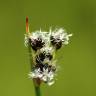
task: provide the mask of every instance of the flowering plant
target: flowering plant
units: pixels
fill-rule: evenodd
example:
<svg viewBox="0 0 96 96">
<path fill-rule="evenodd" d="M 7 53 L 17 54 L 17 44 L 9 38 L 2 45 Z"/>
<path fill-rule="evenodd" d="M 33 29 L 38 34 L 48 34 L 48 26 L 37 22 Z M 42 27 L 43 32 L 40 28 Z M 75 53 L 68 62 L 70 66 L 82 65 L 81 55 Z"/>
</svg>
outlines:
<svg viewBox="0 0 96 96">
<path fill-rule="evenodd" d="M 41 83 L 41 82 L 48 83 L 46 84 L 50 85 L 54 84 L 55 80 L 54 77 L 55 79 L 56 70 L 57 72 L 57 67 L 56 63 L 55 56 L 56 51 L 60 49 L 63 46 L 68 44 L 69 42 L 69 37 L 73 35 L 71 34 L 67 34 L 67 32 L 62 28 L 56 29 L 52 31 L 51 28 L 49 32 L 44 32 L 40 30 L 30 33 L 29 31 L 28 20 L 28 16 L 26 19 L 26 26 L 25 43 L 25 47 L 26 45 L 29 49 L 30 58 L 31 68 L 31 72 L 29 73 L 29 77 L 33 79 L 34 83 L 36 88 L 39 88 Z M 41 96 L 39 95 L 41 94 L 37 95 L 37 96 Z"/>
</svg>

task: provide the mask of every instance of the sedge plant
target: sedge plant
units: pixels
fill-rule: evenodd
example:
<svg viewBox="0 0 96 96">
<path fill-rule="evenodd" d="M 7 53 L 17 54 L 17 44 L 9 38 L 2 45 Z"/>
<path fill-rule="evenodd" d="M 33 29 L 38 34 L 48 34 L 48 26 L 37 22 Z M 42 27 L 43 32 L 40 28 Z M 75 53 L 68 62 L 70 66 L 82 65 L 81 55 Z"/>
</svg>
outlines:
<svg viewBox="0 0 96 96">
<path fill-rule="evenodd" d="M 45 83 L 49 85 L 50 86 L 54 84 L 55 82 L 55 76 L 58 68 L 57 67 L 58 65 L 56 64 L 55 55 L 56 51 L 60 49 L 63 46 L 67 45 L 69 42 L 69 37 L 73 36 L 71 35 L 73 34 L 69 34 L 63 29 L 65 28 L 57 28 L 54 30 L 52 31 L 50 28 L 49 32 L 39 30 L 32 32 L 29 31 L 28 17 L 26 17 L 26 28 L 25 41 L 25 45 L 28 49 L 29 54 L 30 66 L 30 73 L 28 74 L 29 76 L 33 81 L 34 86 L 35 90 L 36 96 L 41 96 L 41 92 L 40 87 L 42 83 Z"/>
</svg>

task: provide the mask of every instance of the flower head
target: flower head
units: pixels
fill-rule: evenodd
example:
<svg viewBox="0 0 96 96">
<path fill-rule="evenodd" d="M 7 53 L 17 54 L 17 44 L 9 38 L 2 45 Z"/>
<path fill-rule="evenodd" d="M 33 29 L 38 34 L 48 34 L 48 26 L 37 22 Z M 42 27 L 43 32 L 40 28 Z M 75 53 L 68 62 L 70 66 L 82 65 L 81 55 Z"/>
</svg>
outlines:
<svg viewBox="0 0 96 96">
<path fill-rule="evenodd" d="M 52 85 L 54 81 L 55 72 L 55 68 L 52 68 L 56 66 L 48 65 L 46 67 L 46 63 L 43 67 L 42 65 L 42 70 L 39 65 L 37 68 L 33 68 L 35 69 L 31 72 L 30 72 L 29 76 L 31 77 L 29 78 L 38 78 L 42 81 L 46 83 L 48 83 L 48 85 Z M 36 67 L 36 66 L 35 65 L 35 67 Z"/>
<path fill-rule="evenodd" d="M 36 31 L 29 34 L 25 35 L 25 45 L 29 45 L 31 48 L 31 49 L 35 51 L 34 54 L 33 58 L 34 62 L 33 62 L 34 64 L 33 65 L 32 72 L 29 73 L 30 78 L 36 78 L 34 79 L 39 78 L 40 80 L 41 81 L 42 81 L 48 84 L 48 85 L 52 85 L 55 82 L 54 79 L 56 73 L 57 67 L 55 63 L 54 65 L 54 59 L 53 57 L 55 56 L 53 56 L 57 49 L 59 49 L 63 46 L 61 45 L 67 45 L 69 42 L 69 37 L 73 35 L 71 34 L 67 34 L 64 29 L 60 28 L 61 29 L 57 29 L 53 31 L 47 32 L 43 32 L 40 30 L 41 31 Z"/>
<path fill-rule="evenodd" d="M 60 49 L 62 46 L 62 44 L 67 45 L 69 42 L 69 37 L 73 35 L 71 34 L 67 34 L 64 29 L 60 28 L 61 29 L 55 29 L 57 30 L 53 31 L 51 37 L 50 36 L 51 43 L 56 49 Z"/>
</svg>

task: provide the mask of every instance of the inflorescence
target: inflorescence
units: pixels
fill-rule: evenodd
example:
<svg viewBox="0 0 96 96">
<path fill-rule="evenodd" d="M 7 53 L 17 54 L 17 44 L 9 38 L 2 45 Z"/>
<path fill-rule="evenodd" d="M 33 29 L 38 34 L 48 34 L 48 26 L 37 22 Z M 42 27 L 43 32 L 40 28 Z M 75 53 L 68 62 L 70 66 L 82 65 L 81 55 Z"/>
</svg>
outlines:
<svg viewBox="0 0 96 96">
<path fill-rule="evenodd" d="M 54 56 L 55 52 L 61 48 L 63 44 L 64 45 L 67 45 L 69 42 L 69 37 L 73 35 L 71 34 L 67 34 L 65 30 L 62 28 L 58 29 L 57 29 L 53 31 L 50 30 L 50 32 L 43 32 L 40 30 L 41 31 L 36 31 L 25 35 L 25 45 L 28 46 L 28 44 L 31 48 L 34 55 L 32 58 L 33 58 L 33 62 L 32 60 L 33 63 L 32 72 L 29 73 L 30 78 L 32 78 L 39 79 L 39 80 L 44 82 L 48 84 L 48 85 L 52 85 L 54 82 L 54 78 L 56 74 L 57 68 L 56 64 L 55 63 Z"/>
</svg>

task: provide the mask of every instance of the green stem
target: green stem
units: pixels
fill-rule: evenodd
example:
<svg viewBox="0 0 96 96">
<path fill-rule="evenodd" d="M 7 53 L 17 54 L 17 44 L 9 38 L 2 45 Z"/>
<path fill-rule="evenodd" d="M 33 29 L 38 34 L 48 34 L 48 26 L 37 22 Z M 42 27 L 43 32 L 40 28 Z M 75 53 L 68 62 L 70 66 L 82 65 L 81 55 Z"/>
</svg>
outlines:
<svg viewBox="0 0 96 96">
<path fill-rule="evenodd" d="M 35 86 L 35 90 L 36 96 L 41 96 L 40 86 Z"/>
<path fill-rule="evenodd" d="M 29 58 L 31 70 L 32 71 L 33 64 L 32 53 L 30 45 L 28 45 L 28 46 Z"/>
</svg>

